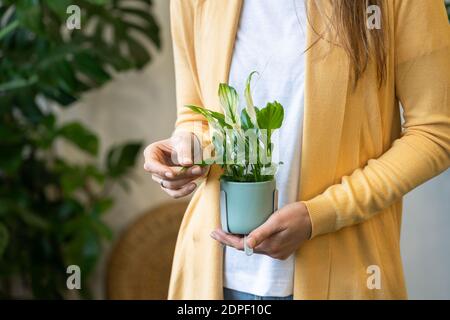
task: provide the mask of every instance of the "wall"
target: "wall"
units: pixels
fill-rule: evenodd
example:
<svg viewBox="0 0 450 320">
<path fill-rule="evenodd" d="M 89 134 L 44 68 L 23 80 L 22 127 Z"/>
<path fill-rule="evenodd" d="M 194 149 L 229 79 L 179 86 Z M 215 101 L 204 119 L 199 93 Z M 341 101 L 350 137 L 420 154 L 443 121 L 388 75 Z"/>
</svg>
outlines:
<svg viewBox="0 0 450 320">
<path fill-rule="evenodd" d="M 157 15 L 162 26 L 164 47 L 162 51 L 155 55 L 155 59 L 145 70 L 121 75 L 112 83 L 93 93 L 86 96 L 79 105 L 64 113 L 64 119 L 82 119 L 100 135 L 104 147 L 112 143 L 117 143 L 131 139 L 145 140 L 149 143 L 170 136 L 175 116 L 174 76 L 170 43 L 169 16 L 169 1 L 164 0 L 155 1 Z M 443 298 L 450 299 L 450 233 L 447 229 L 450 225 L 450 170 L 407 195 L 405 203 L 402 242 L 403 257 L 410 298 Z M 136 177 L 129 194 L 119 190 L 115 190 L 118 200 L 115 208 L 107 216 L 107 220 L 114 230 L 118 233 L 142 212 L 147 209 L 169 199 L 142 169 L 141 160 L 133 173 Z M 105 259 L 108 253 L 109 245 L 94 277 L 95 297 L 100 298 L 104 297 L 103 290 Z"/>
<path fill-rule="evenodd" d="M 417 188 L 406 196 L 403 214 L 402 237 L 401 243 L 405 274 L 410 299 L 450 299 L 450 234 L 449 230 L 450 224 L 450 169 L 446 172 Z"/>
</svg>

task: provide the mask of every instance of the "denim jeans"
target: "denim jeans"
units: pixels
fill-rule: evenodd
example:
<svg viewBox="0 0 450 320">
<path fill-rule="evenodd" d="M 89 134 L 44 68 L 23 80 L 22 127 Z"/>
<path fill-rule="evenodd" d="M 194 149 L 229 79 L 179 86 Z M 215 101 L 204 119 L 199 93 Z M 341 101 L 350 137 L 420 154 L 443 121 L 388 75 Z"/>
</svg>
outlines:
<svg viewBox="0 0 450 320">
<path fill-rule="evenodd" d="M 292 295 L 284 297 L 261 296 L 259 296 L 235 290 L 226 288 L 224 288 L 224 300 L 293 300 L 293 296 Z"/>
</svg>

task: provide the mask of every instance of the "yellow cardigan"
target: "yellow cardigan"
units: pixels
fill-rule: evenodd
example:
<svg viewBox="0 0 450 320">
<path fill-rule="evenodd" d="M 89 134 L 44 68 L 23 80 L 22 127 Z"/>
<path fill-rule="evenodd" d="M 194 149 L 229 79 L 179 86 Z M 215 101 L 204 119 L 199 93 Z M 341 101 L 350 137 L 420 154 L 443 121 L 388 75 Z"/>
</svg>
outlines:
<svg viewBox="0 0 450 320">
<path fill-rule="evenodd" d="M 450 32 L 443 0 L 390 0 L 386 2 L 386 19 L 381 23 L 388 31 L 388 71 L 386 84 L 379 89 L 376 78 L 376 70 L 372 62 L 355 90 L 351 84 L 351 71 L 348 59 L 343 49 L 325 40 L 319 40 L 307 53 L 304 127 L 299 200 L 306 203 L 312 222 L 312 239 L 303 244 L 295 254 L 294 299 L 403 299 L 407 297 L 400 253 L 400 239 L 402 196 L 417 186 L 448 168 L 450 161 Z M 227 82 L 242 0 L 171 0 L 171 13 L 178 107 L 176 130 L 193 130 L 192 122 L 206 120 L 182 107 L 186 104 L 198 104 L 220 111 L 217 90 L 219 82 Z M 223 249 L 208 234 L 219 225 L 219 167 L 213 166 L 193 197 L 182 221 L 173 262 L 169 299 L 222 299 L 222 267 Z M 313 0 L 308 0 L 310 19 L 308 43 L 316 42 L 317 36 L 311 29 L 324 30 L 324 23 Z M 380 267 L 381 289 L 371 289 L 367 286 L 373 265 Z M 402 132 L 399 103 L 403 106 L 405 124 Z M 330 9 L 327 1 L 319 0 L 325 13 Z"/>
</svg>

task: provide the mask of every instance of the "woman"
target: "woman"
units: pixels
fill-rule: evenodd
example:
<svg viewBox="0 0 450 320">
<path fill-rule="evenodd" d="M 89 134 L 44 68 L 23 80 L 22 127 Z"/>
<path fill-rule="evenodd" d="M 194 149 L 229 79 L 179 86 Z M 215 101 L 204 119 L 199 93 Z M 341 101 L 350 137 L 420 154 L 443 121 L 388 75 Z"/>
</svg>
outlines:
<svg viewBox="0 0 450 320">
<path fill-rule="evenodd" d="M 171 12 L 177 86 L 178 116 L 173 138 L 151 144 L 145 151 L 145 168 L 169 195 L 176 197 L 188 195 L 198 186 L 184 217 L 179 233 L 172 270 L 169 299 L 402 299 L 407 298 L 400 254 L 400 236 L 402 195 L 448 168 L 450 161 L 450 33 L 443 1 L 373 0 L 368 1 L 338 0 L 300 0 L 279 1 L 263 0 L 171 0 Z M 247 243 L 256 253 L 251 257 L 244 256 L 242 238 L 224 233 L 219 226 L 219 188 L 220 166 L 202 168 L 194 164 L 191 147 L 194 140 L 197 153 L 208 144 L 193 124 L 201 120 L 204 131 L 208 129 L 204 119 L 183 107 L 187 104 L 202 105 L 220 112 L 217 89 L 219 83 L 228 82 L 242 92 L 243 80 L 250 70 L 259 70 L 259 78 L 253 91 L 256 103 L 280 99 L 288 115 L 279 136 L 280 157 L 285 163 L 276 175 L 281 195 L 280 208 L 264 224 L 249 235 Z M 405 121 L 401 131 L 400 102 Z"/>
</svg>

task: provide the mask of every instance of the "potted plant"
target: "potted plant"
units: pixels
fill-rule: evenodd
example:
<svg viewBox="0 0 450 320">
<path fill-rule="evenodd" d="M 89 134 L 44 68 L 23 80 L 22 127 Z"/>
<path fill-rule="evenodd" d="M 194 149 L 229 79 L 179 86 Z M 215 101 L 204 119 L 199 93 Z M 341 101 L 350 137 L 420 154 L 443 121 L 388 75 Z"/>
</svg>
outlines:
<svg viewBox="0 0 450 320">
<path fill-rule="evenodd" d="M 244 94 L 247 106 L 238 115 L 239 96 L 234 88 L 226 84 L 220 84 L 218 93 L 224 112 L 223 114 L 193 105 L 186 106 L 195 112 L 203 115 L 209 123 L 211 140 L 214 146 L 214 156 L 201 164 L 220 164 L 223 169 L 223 173 L 220 180 L 221 196 L 220 206 L 221 210 L 221 223 L 223 230 L 230 233 L 246 235 L 266 221 L 277 208 L 277 196 L 275 176 L 278 164 L 272 162 L 273 145 L 271 140 L 273 132 L 281 127 L 284 116 L 284 110 L 281 104 L 275 101 L 267 103 L 264 108 L 258 109 L 253 102 L 250 85 L 252 77 L 255 72 L 251 72 L 247 80 Z"/>
<path fill-rule="evenodd" d="M 151 59 L 148 43 L 160 48 L 160 35 L 151 0 L 57 0 L 6 0 L 0 2 L 0 299 L 54 299 L 73 298 L 75 293 L 83 298 L 91 298 L 90 280 L 102 253 L 104 243 L 114 236 L 104 219 L 114 202 L 111 192 L 117 183 L 127 189 L 131 171 L 136 162 L 142 143 L 138 141 L 130 141 L 109 147 L 104 157 L 100 155 L 100 138 L 78 121 L 61 123 L 58 116 L 64 109 L 72 108 L 82 95 L 111 81 L 117 73 L 145 67 Z M 77 162 L 60 152 L 58 145 L 63 141 L 71 143 L 87 156 L 86 162 Z M 80 290 L 68 290 L 67 283 L 68 277 L 67 268 L 72 265 L 78 265 L 82 273 Z M 66 23 L 71 16 L 67 10 L 70 5 L 77 5 L 81 11 L 81 29 L 67 30 Z"/>
</svg>

